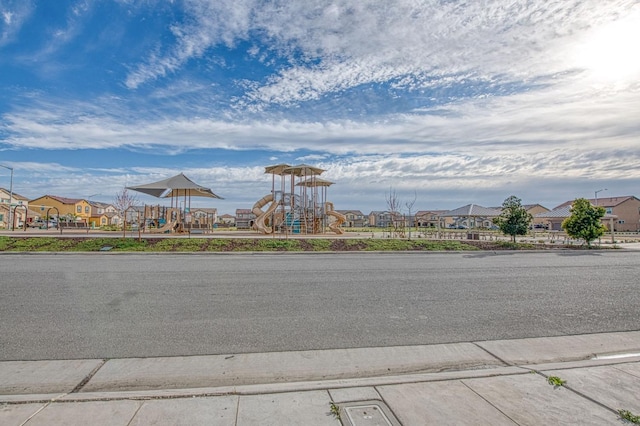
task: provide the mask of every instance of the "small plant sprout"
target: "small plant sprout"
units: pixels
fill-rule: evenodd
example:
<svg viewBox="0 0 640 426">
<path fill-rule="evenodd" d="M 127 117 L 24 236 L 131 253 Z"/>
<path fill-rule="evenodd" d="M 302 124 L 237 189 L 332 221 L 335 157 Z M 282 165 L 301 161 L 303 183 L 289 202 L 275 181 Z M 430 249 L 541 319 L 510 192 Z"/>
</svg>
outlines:
<svg viewBox="0 0 640 426">
<path fill-rule="evenodd" d="M 560 377 L 556 376 L 549 376 L 547 379 L 548 383 L 551 385 L 552 385 L 557 388 L 558 387 L 563 387 L 566 382 L 566 380 L 562 380 Z"/>
<path fill-rule="evenodd" d="M 337 405 L 333 402 L 331 402 L 330 405 L 331 414 L 337 419 L 340 420 L 340 409 L 338 405 Z"/>
<path fill-rule="evenodd" d="M 627 421 L 631 423 L 640 425 L 640 415 L 635 415 L 630 412 L 630 411 L 622 409 L 619 409 L 618 411 L 620 418 Z"/>
</svg>

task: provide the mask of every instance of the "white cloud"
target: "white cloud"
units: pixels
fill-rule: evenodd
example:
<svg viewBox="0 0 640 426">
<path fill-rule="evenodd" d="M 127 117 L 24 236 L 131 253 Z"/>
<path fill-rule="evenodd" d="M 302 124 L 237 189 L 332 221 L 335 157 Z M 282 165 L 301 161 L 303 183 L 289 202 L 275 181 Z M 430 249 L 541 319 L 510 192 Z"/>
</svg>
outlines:
<svg viewBox="0 0 640 426">
<path fill-rule="evenodd" d="M 16 1 L 9 1 L 0 3 L 0 14 L 3 18 L 0 22 L 0 48 L 8 44 L 15 42 L 17 36 L 23 25 L 29 18 L 33 11 L 33 2 L 30 0 L 18 0 Z"/>
<path fill-rule="evenodd" d="M 127 87 L 135 88 L 147 81 L 176 72 L 191 59 L 203 56 L 207 49 L 220 45 L 231 46 L 255 33 L 262 35 L 270 50 L 289 60 L 291 65 L 272 76 L 265 84 L 246 95 L 249 101 L 287 105 L 316 99 L 327 94 L 366 84 L 388 82 L 410 89 L 447 85 L 458 76 L 484 81 L 523 82 L 573 69 L 581 64 L 566 62 L 577 40 L 586 36 L 592 28 L 610 23 L 634 7 L 630 1 L 609 2 L 573 0 L 557 3 L 520 1 L 477 3 L 396 1 L 391 5 L 374 1 L 244 1 L 240 2 L 193 0 L 185 3 L 190 19 L 173 26 L 176 45 L 154 53 L 127 78 Z M 255 54 L 255 45 L 248 53 Z"/>
<path fill-rule="evenodd" d="M 566 184 L 590 192 L 589 185 L 606 181 L 630 194 L 640 175 L 640 82 L 636 62 L 624 69 L 630 73 L 611 81 L 593 78 L 602 60 L 585 61 L 578 53 L 599 45 L 601 34 L 633 33 L 638 26 L 625 24 L 640 16 L 640 5 L 635 1 L 568 0 L 561 2 L 529 1 L 454 2 L 376 1 L 244 1 L 185 0 L 186 20 L 173 22 L 171 44 L 158 45 L 138 64 L 131 64 L 126 80 L 127 92 L 90 99 L 46 98 L 41 92 L 15 100 L 0 121 L 4 150 L 62 150 L 119 148 L 173 155 L 193 149 L 263 150 L 274 163 L 285 157 L 317 163 L 336 184 L 331 190 L 342 203 L 369 203 L 391 185 L 409 193 L 416 188 L 426 197 L 456 191 L 455 199 L 490 196 L 498 205 L 512 188 L 545 197 L 543 189 L 556 190 Z M 191 164 L 175 169 L 162 167 L 130 170 L 122 167 L 86 170 L 34 163 L 34 188 L 51 188 L 71 197 L 78 182 L 101 186 L 114 193 L 126 184 L 155 181 L 182 171 L 233 201 L 244 205 L 265 194 L 267 178 L 260 167 L 229 164 L 225 169 Z M 188 69 L 191 60 L 205 58 L 212 67 L 226 67 L 224 59 L 210 57 L 213 47 L 226 46 L 231 50 L 247 40 L 246 56 L 272 71 L 271 75 L 238 81 L 233 98 L 208 74 Z M 11 31 L 19 27 L 19 14 L 13 9 L 4 15 L 0 46 L 13 38 Z M 366 114 L 367 86 L 381 92 L 377 114 Z M 72 13 L 60 43 L 75 36 L 83 21 Z M 386 112 L 384 103 L 401 103 L 398 112 Z M 630 50 L 628 58 L 638 57 Z"/>
</svg>

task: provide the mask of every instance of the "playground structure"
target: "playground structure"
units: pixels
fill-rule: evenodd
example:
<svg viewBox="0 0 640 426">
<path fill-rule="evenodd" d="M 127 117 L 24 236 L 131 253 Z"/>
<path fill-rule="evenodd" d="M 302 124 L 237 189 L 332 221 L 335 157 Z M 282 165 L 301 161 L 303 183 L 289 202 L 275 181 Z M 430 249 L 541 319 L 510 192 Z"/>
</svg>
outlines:
<svg viewBox="0 0 640 426">
<path fill-rule="evenodd" d="M 178 232 L 197 232 L 201 233 L 213 231 L 216 218 L 214 214 L 199 215 L 195 217 L 191 212 L 191 196 L 222 199 L 210 189 L 196 183 L 182 173 L 175 176 L 156 182 L 126 188 L 159 198 L 169 198 L 171 202 L 171 207 L 145 205 L 142 219 L 138 220 L 145 232 L 165 233 Z M 181 196 L 183 200 L 179 209 L 178 207 Z"/>
<path fill-rule="evenodd" d="M 185 210 L 175 207 L 168 207 L 157 205 L 145 205 L 142 222 L 142 228 L 144 232 L 153 233 L 176 233 L 191 232 L 198 230 L 204 233 L 213 231 L 215 220 L 215 215 L 210 215 L 199 217 L 192 217 L 187 208 Z"/>
<path fill-rule="evenodd" d="M 327 188 L 334 183 L 317 177 L 325 171 L 319 168 L 306 165 L 289 166 L 288 163 L 265 167 L 265 174 L 272 174 L 272 185 L 271 192 L 263 197 L 254 204 L 252 211 L 256 217 L 252 228 L 264 234 L 280 233 L 291 234 L 323 234 L 327 228 L 338 235 L 345 232 L 339 227 L 346 220 L 345 216 L 335 211 L 332 203 L 326 200 Z"/>
</svg>

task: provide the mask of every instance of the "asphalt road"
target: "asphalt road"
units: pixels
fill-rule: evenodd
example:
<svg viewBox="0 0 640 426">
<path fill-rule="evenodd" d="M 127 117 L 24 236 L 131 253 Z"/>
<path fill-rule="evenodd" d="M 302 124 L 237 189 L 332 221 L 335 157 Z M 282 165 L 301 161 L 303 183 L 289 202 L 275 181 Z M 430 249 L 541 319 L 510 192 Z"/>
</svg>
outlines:
<svg viewBox="0 0 640 426">
<path fill-rule="evenodd" d="M 557 251 L 547 252 L 282 254 L 190 254 L 186 255 L 124 254 L 0 254 L 0 360 L 23 360 L 168 356 L 424 344 L 636 330 L 640 330 L 640 253 L 619 251 L 592 252 Z"/>
</svg>

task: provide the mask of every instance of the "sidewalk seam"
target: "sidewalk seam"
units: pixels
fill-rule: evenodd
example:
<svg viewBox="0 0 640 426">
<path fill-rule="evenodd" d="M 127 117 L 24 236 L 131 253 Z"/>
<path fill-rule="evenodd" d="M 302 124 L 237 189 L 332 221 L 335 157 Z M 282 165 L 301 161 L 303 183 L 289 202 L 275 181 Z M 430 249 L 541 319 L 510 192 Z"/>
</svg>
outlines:
<svg viewBox="0 0 640 426">
<path fill-rule="evenodd" d="M 479 397 L 492 407 L 502 414 L 516 425 L 520 425 L 520 423 L 519 423 L 513 419 L 506 413 L 499 408 L 490 401 L 483 396 L 477 392 L 464 381 L 467 379 L 461 379 L 460 382 L 461 383 L 468 389 Z"/>
<path fill-rule="evenodd" d="M 563 383 L 562 387 L 575 394 L 611 412 L 617 415 L 619 415 L 618 411 L 591 397 L 575 389 L 568 385 L 564 384 Z M 546 379 L 550 377 L 539 370 L 531 370 Z"/>
<path fill-rule="evenodd" d="M 132 422 L 135 418 L 141 409 L 144 404 L 144 402 L 141 402 L 133 415 L 127 424 L 127 426 L 130 426 Z"/>
<path fill-rule="evenodd" d="M 90 372 L 88 374 L 85 378 L 78 383 L 70 393 L 78 393 L 95 375 L 103 366 L 107 363 L 108 359 L 102 359 L 100 363 Z"/>
<path fill-rule="evenodd" d="M 507 362 L 487 349 L 482 346 L 477 342 L 469 342 L 472 344 L 496 359 L 500 362 L 505 366 L 515 366 L 515 364 Z"/>
</svg>

